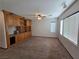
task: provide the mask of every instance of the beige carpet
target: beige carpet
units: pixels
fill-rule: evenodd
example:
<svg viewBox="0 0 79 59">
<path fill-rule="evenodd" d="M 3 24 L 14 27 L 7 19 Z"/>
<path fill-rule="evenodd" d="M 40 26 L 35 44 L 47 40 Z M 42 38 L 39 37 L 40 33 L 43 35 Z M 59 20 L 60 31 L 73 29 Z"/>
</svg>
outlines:
<svg viewBox="0 0 79 59">
<path fill-rule="evenodd" d="M 61 45 L 58 39 L 51 38 L 39 37 L 33 37 L 27 41 L 20 43 L 15 47 L 13 45 L 11 48 L 4 50 L 5 49 L 0 49 L 1 53 L 0 51 L 0 59 L 72 59 L 72 58 L 68 53 L 65 48 Z"/>
</svg>

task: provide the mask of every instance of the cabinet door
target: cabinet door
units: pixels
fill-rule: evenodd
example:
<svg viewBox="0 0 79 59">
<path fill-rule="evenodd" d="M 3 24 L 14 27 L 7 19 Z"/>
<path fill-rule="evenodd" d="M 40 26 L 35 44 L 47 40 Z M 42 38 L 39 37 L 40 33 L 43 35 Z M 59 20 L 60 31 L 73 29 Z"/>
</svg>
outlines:
<svg viewBox="0 0 79 59">
<path fill-rule="evenodd" d="M 17 20 L 17 26 L 20 26 L 20 18 L 15 19 Z"/>
<path fill-rule="evenodd" d="M 16 35 L 15 40 L 17 44 L 19 41 L 19 35 Z"/>
<path fill-rule="evenodd" d="M 32 21 L 31 20 L 27 20 L 26 24 L 28 25 L 26 26 L 31 26 L 32 25 Z"/>
<path fill-rule="evenodd" d="M 28 38 L 28 33 L 26 31 L 25 33 L 24 37 L 25 35 L 25 40 L 29 39 Z"/>
<path fill-rule="evenodd" d="M 25 39 L 25 33 L 22 33 L 21 35 L 22 39 L 20 40 L 24 41 Z"/>
<path fill-rule="evenodd" d="M 32 26 L 32 22 L 33 21 L 29 20 L 29 26 Z"/>
<path fill-rule="evenodd" d="M 20 19 L 20 22 L 21 26 L 25 27 L 24 26 L 24 20 L 22 19 Z"/>
<path fill-rule="evenodd" d="M 27 26 L 26 24 L 27 28 L 27 31 L 31 31 L 32 23 L 32 21 L 31 20 L 27 20 L 26 22 Z"/>
<path fill-rule="evenodd" d="M 32 37 L 32 33 L 30 32 L 28 32 L 28 38 L 31 38 Z"/>
<path fill-rule="evenodd" d="M 14 24 L 14 19 L 13 15 L 7 15 L 7 21 L 6 19 L 7 23 L 8 26 L 13 26 Z"/>
<path fill-rule="evenodd" d="M 16 43 L 18 43 L 22 41 L 22 36 L 23 35 L 19 34 L 17 35 L 16 36 Z"/>
<path fill-rule="evenodd" d="M 6 32 L 7 36 L 6 34 L 7 41 L 6 39 L 7 44 L 7 48 L 11 47 L 10 46 L 10 36 L 8 32 Z"/>
<path fill-rule="evenodd" d="M 14 25 L 16 26 L 20 26 L 20 18 L 18 18 L 15 14 L 14 19 Z"/>
</svg>

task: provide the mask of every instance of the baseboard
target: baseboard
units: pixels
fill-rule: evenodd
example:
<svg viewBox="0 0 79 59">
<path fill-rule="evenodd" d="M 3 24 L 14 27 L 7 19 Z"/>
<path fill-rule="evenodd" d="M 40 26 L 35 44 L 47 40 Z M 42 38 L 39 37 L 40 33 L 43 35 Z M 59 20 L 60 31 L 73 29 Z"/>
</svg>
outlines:
<svg viewBox="0 0 79 59">
<path fill-rule="evenodd" d="M 52 37 L 40 36 L 31 36 L 34 37 L 38 37 L 45 38 L 49 38 L 58 39 L 58 37 Z"/>
<path fill-rule="evenodd" d="M 66 48 L 59 39 L 58 39 L 61 45 L 65 48 L 68 53 L 72 58 L 73 59 L 74 59 Z"/>
</svg>

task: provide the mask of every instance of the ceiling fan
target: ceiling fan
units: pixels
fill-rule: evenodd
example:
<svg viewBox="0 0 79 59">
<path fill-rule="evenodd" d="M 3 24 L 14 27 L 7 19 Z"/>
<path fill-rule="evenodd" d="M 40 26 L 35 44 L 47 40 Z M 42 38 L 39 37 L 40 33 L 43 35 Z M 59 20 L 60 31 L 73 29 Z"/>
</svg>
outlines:
<svg viewBox="0 0 79 59">
<path fill-rule="evenodd" d="M 38 19 L 39 20 L 41 20 L 45 18 L 49 18 L 53 16 L 52 15 L 48 15 L 41 13 L 36 13 L 32 15 L 28 15 L 28 16 L 32 16 Z"/>
<path fill-rule="evenodd" d="M 38 20 L 41 20 L 45 18 L 46 17 L 48 16 L 41 13 L 36 13 L 35 16 Z"/>
</svg>

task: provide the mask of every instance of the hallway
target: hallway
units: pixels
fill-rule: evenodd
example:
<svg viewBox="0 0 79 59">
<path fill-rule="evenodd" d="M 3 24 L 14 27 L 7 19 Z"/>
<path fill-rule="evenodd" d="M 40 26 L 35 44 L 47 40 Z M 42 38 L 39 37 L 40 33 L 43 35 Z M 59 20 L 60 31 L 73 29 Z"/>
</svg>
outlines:
<svg viewBox="0 0 79 59">
<path fill-rule="evenodd" d="M 39 37 L 32 37 L 30 40 L 20 43 L 15 47 L 14 46 L 10 48 L 5 50 L 1 49 L 0 52 L 0 59 L 72 59 L 72 58 L 68 53 L 64 47 L 63 47 L 59 41 L 60 40 L 55 39 L 57 38 L 53 38 Z"/>
</svg>

